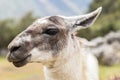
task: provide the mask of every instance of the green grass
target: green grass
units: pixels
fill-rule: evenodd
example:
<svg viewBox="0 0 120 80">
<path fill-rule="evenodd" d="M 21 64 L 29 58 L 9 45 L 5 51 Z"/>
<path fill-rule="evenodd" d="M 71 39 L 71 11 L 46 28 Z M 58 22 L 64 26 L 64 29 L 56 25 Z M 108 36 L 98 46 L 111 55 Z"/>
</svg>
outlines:
<svg viewBox="0 0 120 80">
<path fill-rule="evenodd" d="M 44 80 L 43 77 L 42 65 L 38 63 L 34 64 L 36 63 L 32 64 L 32 63 L 20 68 L 17 68 L 12 65 L 12 64 L 7 61 L 7 59 L 3 58 L 0 57 L 0 80 Z M 106 66 L 101 66 L 100 64 L 99 68 L 100 66 L 100 80 L 107 80 L 111 77 L 116 75 L 120 75 L 120 64 L 115 65 L 110 67 Z"/>
<path fill-rule="evenodd" d="M 107 67 L 109 66 L 100 66 L 100 71 L 99 69 L 100 73 L 100 80 L 106 80 L 110 78 L 111 77 L 116 76 L 120 76 L 120 64 L 117 64 L 115 65 Z"/>
</svg>

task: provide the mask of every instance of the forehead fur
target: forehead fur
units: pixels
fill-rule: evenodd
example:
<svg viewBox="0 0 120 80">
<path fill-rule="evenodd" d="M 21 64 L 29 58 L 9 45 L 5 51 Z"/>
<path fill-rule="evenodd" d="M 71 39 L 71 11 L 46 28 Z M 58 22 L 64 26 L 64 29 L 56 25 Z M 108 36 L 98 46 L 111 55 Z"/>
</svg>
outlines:
<svg viewBox="0 0 120 80">
<path fill-rule="evenodd" d="M 30 25 L 26 31 L 29 32 L 35 31 L 33 32 L 41 31 L 41 30 L 50 26 L 56 27 L 60 29 L 66 29 L 66 26 L 63 18 L 58 16 L 49 16 L 51 17 L 46 17 L 39 19 L 38 19 L 31 25 Z"/>
<path fill-rule="evenodd" d="M 52 16 L 48 18 L 49 20 L 50 21 L 54 23 L 55 24 L 59 25 L 63 25 L 64 23 L 64 19 L 58 16 Z"/>
<path fill-rule="evenodd" d="M 58 16 L 52 16 L 43 18 L 37 20 L 36 23 L 43 25 L 41 24 L 51 25 L 49 24 L 56 25 L 61 25 L 61 27 L 66 25 L 65 24 L 65 23 L 63 18 Z"/>
</svg>

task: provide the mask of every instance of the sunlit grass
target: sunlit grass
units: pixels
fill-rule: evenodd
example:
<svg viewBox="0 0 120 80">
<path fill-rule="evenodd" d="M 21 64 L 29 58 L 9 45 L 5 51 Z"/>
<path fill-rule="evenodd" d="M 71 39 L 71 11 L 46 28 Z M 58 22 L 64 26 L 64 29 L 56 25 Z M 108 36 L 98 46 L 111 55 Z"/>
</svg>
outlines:
<svg viewBox="0 0 120 80">
<path fill-rule="evenodd" d="M 43 80 L 43 73 L 42 69 L 43 71 L 41 64 L 36 64 L 38 63 L 34 64 L 36 63 L 33 64 L 31 63 L 23 67 L 19 68 L 14 67 L 11 62 L 10 64 L 7 60 L 8 59 L 2 58 L 0 58 L 0 80 Z"/>
<path fill-rule="evenodd" d="M 42 65 L 38 63 L 35 64 L 34 62 L 33 64 L 31 63 L 23 67 L 19 68 L 14 67 L 11 62 L 10 64 L 7 60 L 8 59 L 2 58 L 0 56 L 0 80 L 44 80 L 43 77 Z M 116 75 L 120 75 L 120 64 L 118 64 L 110 67 L 106 66 L 101 66 L 100 64 L 100 71 L 99 69 L 100 73 L 100 80 L 108 80 L 108 78 L 109 78 Z"/>
<path fill-rule="evenodd" d="M 100 73 L 100 80 L 106 80 L 111 77 L 116 76 L 120 76 L 120 64 L 117 64 L 113 66 L 108 66 L 110 67 L 106 66 L 100 66 L 100 71 L 99 69 Z"/>
</svg>

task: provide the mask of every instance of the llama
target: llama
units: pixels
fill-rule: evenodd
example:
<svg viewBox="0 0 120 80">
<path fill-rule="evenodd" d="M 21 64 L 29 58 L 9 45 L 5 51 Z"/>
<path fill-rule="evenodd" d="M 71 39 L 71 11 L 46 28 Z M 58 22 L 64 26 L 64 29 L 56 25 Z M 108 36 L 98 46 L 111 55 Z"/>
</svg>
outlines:
<svg viewBox="0 0 120 80">
<path fill-rule="evenodd" d="M 96 10 L 88 14 L 77 16 L 67 17 L 58 15 L 56 16 L 50 16 L 36 20 L 35 22 L 22 32 L 18 35 L 15 38 L 8 46 L 9 52 L 7 57 L 9 62 L 11 62 L 17 67 L 21 67 L 29 63 L 39 62 L 43 64 L 44 73 L 45 77 L 45 80 L 99 80 L 98 75 L 98 64 L 96 58 L 91 54 L 89 49 L 87 47 L 87 40 L 80 38 L 75 36 L 75 32 L 80 29 L 89 27 L 90 26 L 94 23 L 96 19 L 99 15 L 102 9 L 101 7 Z"/>
</svg>

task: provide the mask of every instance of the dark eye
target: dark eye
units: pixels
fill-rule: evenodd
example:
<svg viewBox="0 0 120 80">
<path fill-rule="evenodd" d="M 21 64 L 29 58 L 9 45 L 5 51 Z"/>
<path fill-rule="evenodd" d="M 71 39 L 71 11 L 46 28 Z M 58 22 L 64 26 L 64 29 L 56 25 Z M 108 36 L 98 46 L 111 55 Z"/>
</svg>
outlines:
<svg viewBox="0 0 120 80">
<path fill-rule="evenodd" d="M 42 33 L 50 35 L 55 35 L 60 31 L 56 28 L 49 28 L 51 29 L 47 29 Z"/>
</svg>

